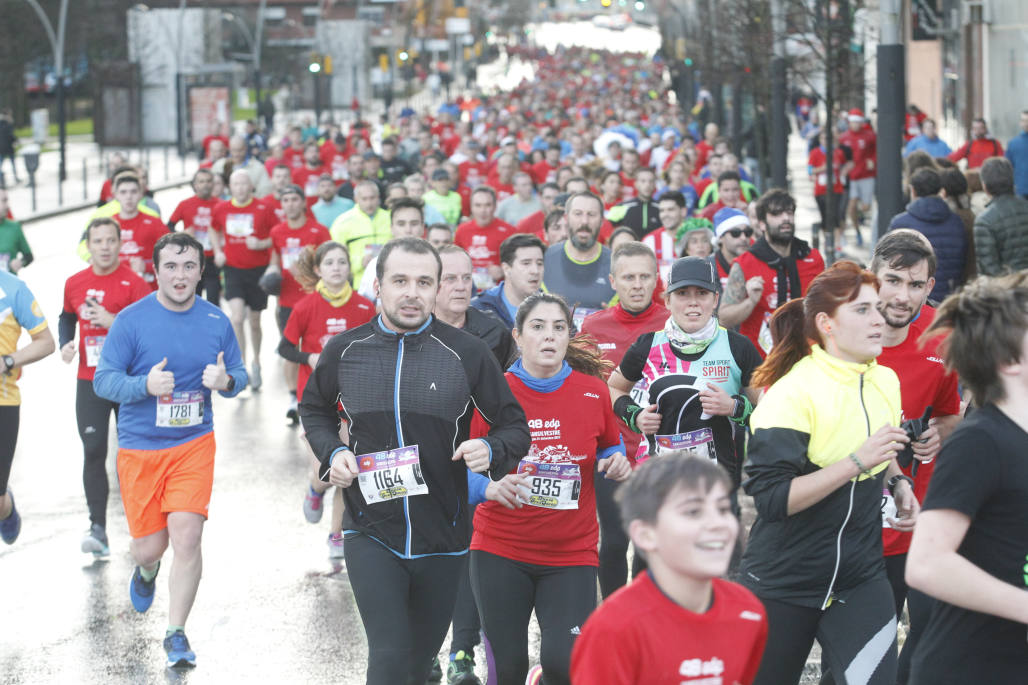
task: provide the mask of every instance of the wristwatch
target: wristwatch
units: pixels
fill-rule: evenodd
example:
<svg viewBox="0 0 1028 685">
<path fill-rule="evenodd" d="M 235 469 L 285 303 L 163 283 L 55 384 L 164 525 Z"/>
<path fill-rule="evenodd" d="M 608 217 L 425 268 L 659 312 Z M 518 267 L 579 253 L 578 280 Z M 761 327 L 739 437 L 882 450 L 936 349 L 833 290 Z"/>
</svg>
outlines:
<svg viewBox="0 0 1028 685">
<path fill-rule="evenodd" d="M 912 478 L 904 474 L 896 474 L 887 481 L 887 487 L 890 494 L 894 496 L 894 490 L 897 484 L 902 480 L 907 482 L 913 492 L 914 486 L 914 482 Z"/>
<path fill-rule="evenodd" d="M 235 377 L 230 375 L 227 386 L 225 390 L 227 392 L 233 392 L 235 385 Z"/>
<path fill-rule="evenodd" d="M 15 365 L 15 361 L 12 355 L 3 355 L 2 360 L 4 364 L 4 373 L 9 372 L 13 369 Z"/>
</svg>

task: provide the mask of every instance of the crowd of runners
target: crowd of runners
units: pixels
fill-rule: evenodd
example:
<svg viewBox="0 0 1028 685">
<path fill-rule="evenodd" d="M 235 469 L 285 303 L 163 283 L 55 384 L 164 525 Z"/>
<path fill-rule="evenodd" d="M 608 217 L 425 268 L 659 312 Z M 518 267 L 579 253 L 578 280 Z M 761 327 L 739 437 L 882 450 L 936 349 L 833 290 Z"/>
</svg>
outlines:
<svg viewBox="0 0 1028 685">
<path fill-rule="evenodd" d="M 164 553 L 170 548 L 167 666 L 196 665 L 185 627 L 199 584 L 216 449 L 211 396 L 261 390 L 264 333 L 271 334 L 290 396 L 279 398 L 286 426 L 302 440 L 311 458 L 295 513 L 316 525 L 331 501 L 327 555 L 344 561 L 367 639 L 369 685 L 477 684 L 476 659 L 487 659 L 490 682 L 502 685 L 578 683 L 798 684 L 815 640 L 821 645 L 822 684 L 1019 683 L 1028 673 L 1028 217 L 1025 177 L 1028 131 L 1003 150 L 977 122 L 973 141 L 948 156 L 932 157 L 934 122 L 924 117 L 906 149 L 908 206 L 860 265 L 842 250 L 828 259 L 796 234 L 797 197 L 768 185 L 749 146 L 741 150 L 671 94 L 660 58 L 583 49 L 510 48 L 510 58 L 531 62 L 535 76 L 509 92 L 461 97 L 433 111 L 395 110 L 381 120 L 262 132 L 253 121 L 207 139 L 190 196 L 163 219 L 141 170 L 117 159 L 77 248 L 84 267 L 66 280 L 56 342 L 32 290 L 31 250 L 0 195 L 0 536 L 13 545 L 23 524 L 8 483 L 18 431 L 21 368 L 56 351 L 76 370 L 76 420 L 83 447 L 83 483 L 89 526 L 80 549 L 99 558 L 108 555 L 108 422 L 117 421 L 117 475 L 136 568 L 128 582 L 131 605 L 141 613 L 151 608 Z M 875 188 L 875 135 L 864 112 L 851 109 L 823 130 L 806 108 L 795 125 L 811 142 L 809 173 L 823 214 L 827 191 L 842 195 L 839 226 L 861 243 Z M 839 121 L 835 188 L 826 188 L 823 142 Z M 262 312 L 273 302 L 278 331 L 262 330 Z M 749 530 L 739 522 L 744 498 L 757 512 Z M 537 653 L 528 646 L 533 613 L 542 635 Z M 448 660 L 437 659 L 452 625 Z"/>
</svg>

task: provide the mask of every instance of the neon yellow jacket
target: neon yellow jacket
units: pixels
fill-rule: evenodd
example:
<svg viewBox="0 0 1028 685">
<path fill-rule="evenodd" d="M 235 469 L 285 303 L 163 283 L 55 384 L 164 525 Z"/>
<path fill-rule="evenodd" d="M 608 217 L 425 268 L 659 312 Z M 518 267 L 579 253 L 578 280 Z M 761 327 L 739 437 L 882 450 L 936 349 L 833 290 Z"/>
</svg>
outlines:
<svg viewBox="0 0 1028 685">
<path fill-rule="evenodd" d="M 883 425 L 901 425 L 900 383 L 895 372 L 874 362 L 860 364 L 843 361 L 816 347 L 766 392 L 751 416 L 752 435 L 748 447 L 746 492 L 752 496 L 758 513 L 742 563 L 742 581 L 759 596 L 822 609 L 836 597 L 884 572 L 881 529 L 883 477 L 889 462 L 879 464 L 805 510 L 788 516 L 787 503 L 792 480 L 846 459 Z"/>
<path fill-rule="evenodd" d="M 337 217 L 330 228 L 330 233 L 333 240 L 345 246 L 349 253 L 354 283 L 359 283 L 364 271 L 365 255 L 369 258 L 376 256 L 380 248 L 392 238 L 390 212 L 380 208 L 370 217 L 361 210 L 359 206 L 355 206 Z"/>
</svg>

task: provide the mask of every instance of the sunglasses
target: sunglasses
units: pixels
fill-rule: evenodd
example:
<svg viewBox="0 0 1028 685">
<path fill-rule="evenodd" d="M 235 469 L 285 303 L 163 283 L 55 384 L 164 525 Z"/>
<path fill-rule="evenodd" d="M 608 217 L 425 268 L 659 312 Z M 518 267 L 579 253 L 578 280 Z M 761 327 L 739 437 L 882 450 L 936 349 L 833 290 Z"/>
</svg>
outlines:
<svg viewBox="0 0 1028 685">
<path fill-rule="evenodd" d="M 744 234 L 748 238 L 753 236 L 754 232 L 752 228 L 747 227 L 746 229 L 730 229 L 726 231 L 732 238 L 738 238 Z"/>
</svg>

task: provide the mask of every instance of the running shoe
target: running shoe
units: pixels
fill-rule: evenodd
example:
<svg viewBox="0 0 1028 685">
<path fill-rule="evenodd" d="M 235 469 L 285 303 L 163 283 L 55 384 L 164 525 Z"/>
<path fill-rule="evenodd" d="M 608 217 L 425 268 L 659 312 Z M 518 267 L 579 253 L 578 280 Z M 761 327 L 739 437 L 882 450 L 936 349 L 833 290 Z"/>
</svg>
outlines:
<svg viewBox="0 0 1028 685">
<path fill-rule="evenodd" d="M 141 568 L 136 566 L 130 582 L 130 596 L 133 606 L 137 612 L 143 613 L 147 611 L 152 604 L 154 596 L 156 576 L 148 582 L 143 579 L 141 575 Z M 158 572 L 160 567 L 160 562 L 158 562 Z"/>
<path fill-rule="evenodd" d="M 316 493 L 309 485 L 303 503 L 303 512 L 306 519 L 309 523 L 318 523 L 322 518 L 324 510 L 323 505 L 324 493 Z"/>
<path fill-rule="evenodd" d="M 525 685 L 539 685 L 542 681 L 542 665 L 536 665 L 530 669 L 526 678 Z"/>
<path fill-rule="evenodd" d="M 167 668 L 188 668 L 195 667 L 196 658 L 195 653 L 191 650 L 188 639 L 183 630 L 179 629 L 164 639 L 163 645 L 168 657 L 167 662 Z"/>
<path fill-rule="evenodd" d="M 427 682 L 434 683 L 441 682 L 442 678 L 442 669 L 438 657 L 433 660 L 433 661 L 429 676 L 428 677 Z"/>
<path fill-rule="evenodd" d="M 327 543 L 329 550 L 329 555 L 330 559 L 340 559 L 344 558 L 344 539 L 342 534 L 329 534 Z"/>
<path fill-rule="evenodd" d="M 262 385 L 261 367 L 258 363 L 254 362 L 251 367 L 249 379 L 249 384 L 252 391 L 258 391 Z"/>
<path fill-rule="evenodd" d="M 91 553 L 96 557 L 103 557 L 109 555 L 108 541 L 104 527 L 98 524 L 92 524 L 90 529 L 86 534 L 81 543 L 81 551 L 85 553 Z"/>
<path fill-rule="evenodd" d="M 20 534 L 21 526 L 21 518 L 16 508 L 12 492 L 8 490 L 11 501 L 11 511 L 7 518 L 0 520 L 0 537 L 6 544 L 10 545 L 14 543 Z"/>
<path fill-rule="evenodd" d="M 296 396 L 291 396 L 290 406 L 285 416 L 295 425 L 299 423 L 298 402 Z"/>
<path fill-rule="evenodd" d="M 447 672 L 447 681 L 448 685 L 481 685 L 481 682 L 474 672 L 474 660 L 472 655 L 461 650 L 454 654 L 450 654 L 450 661 Z"/>
</svg>

